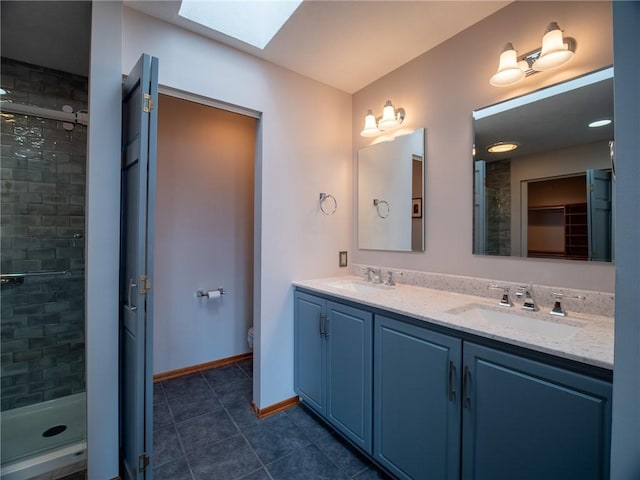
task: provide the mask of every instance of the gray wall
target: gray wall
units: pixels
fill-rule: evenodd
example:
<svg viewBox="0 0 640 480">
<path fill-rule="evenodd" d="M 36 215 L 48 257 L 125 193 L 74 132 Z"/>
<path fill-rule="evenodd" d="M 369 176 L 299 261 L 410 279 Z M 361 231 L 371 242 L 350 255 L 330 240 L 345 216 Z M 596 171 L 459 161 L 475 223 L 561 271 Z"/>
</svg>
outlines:
<svg viewBox="0 0 640 480">
<path fill-rule="evenodd" d="M 65 130 L 61 122 L 32 116 L 3 114 L 1 168 L 2 188 L 2 273 L 15 273 L 53 271 L 72 271 L 71 275 L 55 275 L 43 277 L 26 277 L 23 285 L 3 285 L 1 321 L 2 333 L 2 411 L 46 401 L 84 391 L 84 258 L 86 127 L 77 124 L 72 131 Z M 70 105 L 76 110 L 87 108 L 87 78 L 81 76 L 3 58 L 1 65 L 3 88 L 9 90 L 2 100 L 58 110 L 64 105 Z"/>
<path fill-rule="evenodd" d="M 638 209 L 640 202 L 640 158 L 640 138 L 637 134 L 640 130 L 640 2 L 614 2 L 613 11 L 616 73 L 614 87 L 617 179 L 616 266 L 616 300 L 614 384 L 613 399 L 612 480 L 640 479 L 640 363 L 638 358 L 640 350 L 640 299 L 638 288 L 640 281 L 640 215 Z"/>
<path fill-rule="evenodd" d="M 158 107 L 158 147 L 156 193 L 156 218 L 154 244 L 154 373 L 160 373 L 221 359 L 248 352 L 247 331 L 253 322 L 253 200 L 256 119 L 161 94 Z M 222 286 L 229 293 L 218 299 L 195 298 L 197 289 L 214 289 Z"/>
</svg>

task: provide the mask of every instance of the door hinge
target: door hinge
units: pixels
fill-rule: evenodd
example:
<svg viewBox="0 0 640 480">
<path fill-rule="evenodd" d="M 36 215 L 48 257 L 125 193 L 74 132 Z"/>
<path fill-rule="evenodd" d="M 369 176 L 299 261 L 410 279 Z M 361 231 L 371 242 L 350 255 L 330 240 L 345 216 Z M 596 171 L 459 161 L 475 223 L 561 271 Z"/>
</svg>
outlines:
<svg viewBox="0 0 640 480">
<path fill-rule="evenodd" d="M 594 192 L 595 190 L 595 185 L 591 183 L 590 185 L 589 183 L 589 192 Z"/>
<path fill-rule="evenodd" d="M 140 275 L 140 286 L 139 293 L 143 295 L 147 293 L 151 288 L 151 283 L 150 278 L 146 275 Z"/>
<path fill-rule="evenodd" d="M 155 108 L 155 104 L 150 94 L 145 93 L 143 96 L 143 112 L 148 113 Z"/>
<path fill-rule="evenodd" d="M 149 456 L 145 453 L 142 453 L 139 457 L 139 472 L 144 472 L 149 464 L 150 464 L 150 460 Z"/>
</svg>

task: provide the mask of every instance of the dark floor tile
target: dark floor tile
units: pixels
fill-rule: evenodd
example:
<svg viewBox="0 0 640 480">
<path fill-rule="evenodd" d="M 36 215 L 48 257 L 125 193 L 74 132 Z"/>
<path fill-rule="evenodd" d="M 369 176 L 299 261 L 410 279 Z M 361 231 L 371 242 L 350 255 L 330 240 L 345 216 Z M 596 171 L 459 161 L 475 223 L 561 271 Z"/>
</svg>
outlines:
<svg viewBox="0 0 640 480">
<path fill-rule="evenodd" d="M 159 466 L 184 455 L 174 424 L 169 426 L 157 429 L 154 431 L 153 440 L 153 446 L 154 466 Z"/>
<path fill-rule="evenodd" d="M 250 404 L 240 404 L 238 405 L 227 406 L 226 409 L 229 414 L 241 430 L 245 430 L 253 427 L 259 424 L 262 421 L 257 417 Z"/>
<path fill-rule="evenodd" d="M 246 437 L 260 458 L 265 464 L 270 463 L 293 451 L 309 444 L 310 440 L 305 435 L 302 430 L 293 423 L 284 413 L 274 415 L 263 420 L 255 427 L 248 429 L 244 432 Z"/>
<path fill-rule="evenodd" d="M 378 469 L 375 466 L 371 466 L 365 470 L 357 475 L 353 476 L 353 480 L 393 480 L 393 477 L 392 477 Z"/>
<path fill-rule="evenodd" d="M 296 451 L 268 465 L 267 468 L 274 480 L 348 480 L 347 476 L 339 470 L 337 466 L 330 461 L 328 457 L 321 452 L 314 444 Z"/>
<path fill-rule="evenodd" d="M 86 478 L 86 474 L 87 474 L 86 470 L 82 470 L 65 476 L 63 477 L 57 477 L 56 476 L 57 480 L 85 480 Z"/>
<path fill-rule="evenodd" d="M 253 377 L 253 358 L 249 358 L 238 362 L 236 362 L 236 365 L 243 370 L 245 374 L 246 374 L 250 377 Z"/>
<path fill-rule="evenodd" d="M 241 478 L 248 474 L 257 470 L 261 467 L 260 461 L 242 436 L 238 435 L 211 445 L 198 447 L 189 453 L 188 459 L 196 480 L 233 480 Z"/>
<path fill-rule="evenodd" d="M 183 376 L 167 380 L 161 384 L 168 399 L 179 397 L 183 397 L 185 393 L 192 394 L 210 391 L 210 386 L 199 372 L 192 374 Z"/>
<path fill-rule="evenodd" d="M 179 434 L 187 454 L 189 454 L 197 447 L 202 447 L 225 439 L 237 434 L 238 430 L 232 420 L 224 410 L 203 415 L 187 420 L 176 425 Z"/>
<path fill-rule="evenodd" d="M 251 378 L 244 378 L 244 379 L 227 384 L 222 384 L 214 388 L 215 391 L 221 403 L 225 406 L 230 406 L 244 404 L 250 404 L 253 397 L 253 382 Z"/>
<path fill-rule="evenodd" d="M 153 404 L 155 405 L 166 401 L 166 398 L 162 383 L 154 383 L 153 386 Z"/>
<path fill-rule="evenodd" d="M 304 430 L 305 434 L 311 439 L 315 439 L 323 437 L 334 431 L 330 427 L 309 410 L 302 405 L 298 405 L 288 409 L 285 412 L 293 422 L 295 424 Z"/>
<path fill-rule="evenodd" d="M 212 390 L 207 386 L 207 390 L 203 390 L 198 387 L 194 391 L 186 390 L 168 396 L 168 403 L 176 423 L 207 413 L 217 412 L 223 408 L 218 398 Z"/>
<path fill-rule="evenodd" d="M 185 458 L 183 457 L 165 464 L 153 469 L 153 476 L 154 480 L 193 480 L 189 466 Z"/>
<path fill-rule="evenodd" d="M 240 367 L 235 364 L 214 368 L 200 372 L 214 389 L 222 385 L 231 383 L 248 378 L 244 371 Z"/>
<path fill-rule="evenodd" d="M 154 429 L 160 428 L 167 425 L 172 424 L 173 420 L 169 407 L 165 399 L 163 397 L 163 402 L 153 405 L 153 425 Z"/>
<path fill-rule="evenodd" d="M 324 436 L 314 442 L 322 452 L 348 476 L 351 477 L 365 469 L 371 463 L 364 456 L 342 439 L 338 438 L 337 434 Z"/>
<path fill-rule="evenodd" d="M 261 469 L 248 475 L 243 477 L 238 480 L 271 480 L 271 478 L 264 469 L 261 468 Z"/>
</svg>

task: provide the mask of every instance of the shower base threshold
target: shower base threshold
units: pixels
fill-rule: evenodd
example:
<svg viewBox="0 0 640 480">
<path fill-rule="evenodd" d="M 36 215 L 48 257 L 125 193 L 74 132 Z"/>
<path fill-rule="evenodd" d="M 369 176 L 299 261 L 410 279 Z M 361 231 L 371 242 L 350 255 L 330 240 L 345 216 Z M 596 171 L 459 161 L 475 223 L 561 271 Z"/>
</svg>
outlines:
<svg viewBox="0 0 640 480">
<path fill-rule="evenodd" d="M 2 464 L 0 472 L 2 480 L 16 480 L 29 477 L 17 474 L 22 470 L 47 472 L 86 459 L 86 395 L 81 393 L 37 404 L 1 412 L 1 423 Z"/>
</svg>

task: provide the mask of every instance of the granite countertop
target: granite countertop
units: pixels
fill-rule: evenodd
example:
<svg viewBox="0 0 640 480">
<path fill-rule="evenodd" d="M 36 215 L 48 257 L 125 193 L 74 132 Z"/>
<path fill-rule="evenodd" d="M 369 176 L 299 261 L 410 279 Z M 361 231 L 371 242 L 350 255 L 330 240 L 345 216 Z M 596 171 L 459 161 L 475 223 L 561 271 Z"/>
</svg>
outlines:
<svg viewBox="0 0 640 480">
<path fill-rule="evenodd" d="M 538 351 L 607 369 L 613 370 L 614 320 L 610 317 L 580 313 L 573 315 L 569 311 L 567 317 L 551 316 L 547 310 L 536 312 L 525 312 L 517 305 L 511 308 L 497 306 L 499 298 L 493 299 L 401 284 L 391 287 L 366 283 L 360 277 L 344 276 L 293 282 L 294 286 L 371 306 L 434 324 Z M 548 334 L 535 328 L 528 328 L 526 318 L 519 318 L 526 317 L 576 328 L 565 329 L 558 335 Z M 515 322 L 503 321 L 497 323 L 485 317 L 491 317 L 491 311 L 498 312 L 498 316 L 512 314 L 519 316 Z M 480 311 L 489 315 L 476 315 Z"/>
</svg>

